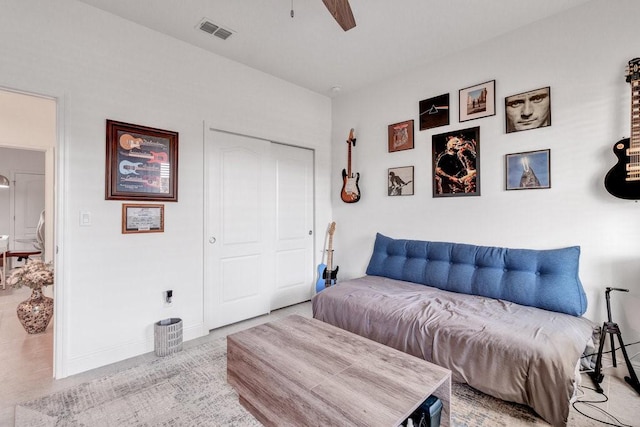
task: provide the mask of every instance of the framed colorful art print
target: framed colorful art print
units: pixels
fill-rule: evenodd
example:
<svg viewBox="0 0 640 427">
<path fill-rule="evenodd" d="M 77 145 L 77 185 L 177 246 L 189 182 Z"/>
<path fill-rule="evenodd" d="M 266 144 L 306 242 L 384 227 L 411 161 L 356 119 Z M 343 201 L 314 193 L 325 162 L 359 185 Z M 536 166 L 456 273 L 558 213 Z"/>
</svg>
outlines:
<svg viewBox="0 0 640 427">
<path fill-rule="evenodd" d="M 388 126 L 388 151 L 391 152 L 412 149 L 414 148 L 414 120 L 408 120 L 403 122 L 394 124 Z"/>
<path fill-rule="evenodd" d="M 480 196 L 480 166 L 479 162 L 480 144 L 480 127 L 474 127 L 440 134 L 432 136 L 432 155 L 433 197 Z"/>
<path fill-rule="evenodd" d="M 495 90 L 495 80 L 490 81 L 459 90 L 459 121 L 461 122 L 496 115 Z"/>
<path fill-rule="evenodd" d="M 419 118 L 420 131 L 437 127 L 449 125 L 450 121 L 449 115 L 450 95 L 449 93 L 419 101 Z"/>
<path fill-rule="evenodd" d="M 505 155 L 506 190 L 546 189 L 551 187 L 550 166 L 550 149 L 509 154 Z"/>
</svg>

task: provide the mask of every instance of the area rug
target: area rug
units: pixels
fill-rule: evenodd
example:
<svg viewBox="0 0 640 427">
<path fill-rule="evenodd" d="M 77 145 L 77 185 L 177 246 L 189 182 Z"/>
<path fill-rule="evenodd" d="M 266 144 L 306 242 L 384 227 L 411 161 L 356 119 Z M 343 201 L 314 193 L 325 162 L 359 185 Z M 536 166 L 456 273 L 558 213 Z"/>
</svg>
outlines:
<svg viewBox="0 0 640 427">
<path fill-rule="evenodd" d="M 15 414 L 15 427 L 72 426 L 76 427 L 171 426 L 260 426 L 261 424 L 239 404 L 237 393 L 226 383 L 226 339 L 222 338 L 161 358 L 157 358 L 126 370 L 30 401 L 17 404 Z M 548 425 L 525 406 L 505 402 L 483 394 L 465 385 L 454 384 L 452 390 L 452 425 L 456 427 L 476 427 Z"/>
</svg>

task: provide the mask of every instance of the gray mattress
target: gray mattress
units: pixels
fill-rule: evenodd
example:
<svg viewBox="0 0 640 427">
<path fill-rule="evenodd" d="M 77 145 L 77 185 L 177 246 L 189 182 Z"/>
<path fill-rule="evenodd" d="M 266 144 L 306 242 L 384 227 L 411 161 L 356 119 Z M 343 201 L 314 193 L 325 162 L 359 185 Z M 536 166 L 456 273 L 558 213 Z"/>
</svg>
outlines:
<svg viewBox="0 0 640 427">
<path fill-rule="evenodd" d="M 312 300 L 313 314 L 315 318 L 450 369 L 454 381 L 463 382 L 489 395 L 530 406 L 545 420 L 554 425 L 565 425 L 574 388 L 576 367 L 596 328 L 588 319 L 484 297 L 449 292 L 422 285 L 375 276 L 367 276 L 343 282 L 319 292 Z"/>
</svg>

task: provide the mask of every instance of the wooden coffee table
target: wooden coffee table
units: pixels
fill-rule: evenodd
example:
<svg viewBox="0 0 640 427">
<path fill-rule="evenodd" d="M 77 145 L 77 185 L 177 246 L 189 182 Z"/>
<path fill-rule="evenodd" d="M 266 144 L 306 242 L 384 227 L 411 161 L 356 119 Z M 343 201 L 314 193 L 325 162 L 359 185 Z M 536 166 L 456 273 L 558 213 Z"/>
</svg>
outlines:
<svg viewBox="0 0 640 427">
<path fill-rule="evenodd" d="M 227 380 L 239 394 L 239 401 L 263 424 L 269 426 L 398 426 L 432 393 L 442 401 L 441 426 L 450 426 L 451 371 L 441 367 L 317 320 L 296 315 L 282 319 L 227 336 Z"/>
</svg>

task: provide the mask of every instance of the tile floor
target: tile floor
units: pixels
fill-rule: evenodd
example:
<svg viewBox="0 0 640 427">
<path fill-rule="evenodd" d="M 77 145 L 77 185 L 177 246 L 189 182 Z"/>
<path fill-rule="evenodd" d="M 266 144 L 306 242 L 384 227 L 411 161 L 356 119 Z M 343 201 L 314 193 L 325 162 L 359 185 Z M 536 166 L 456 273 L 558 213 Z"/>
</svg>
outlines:
<svg viewBox="0 0 640 427">
<path fill-rule="evenodd" d="M 45 333 L 36 335 L 28 335 L 22 328 L 15 315 L 15 306 L 29 296 L 31 289 L 23 288 L 16 290 L 10 289 L 4 290 L 0 289 L 0 426 L 14 426 L 14 408 L 17 403 L 28 400 L 125 369 L 156 356 L 152 352 L 120 362 L 59 380 L 52 379 L 53 328 L 50 324 Z M 628 374 L 620 354 L 618 367 L 604 370 L 605 377 L 602 385 L 609 398 L 607 402 L 598 406 L 616 416 L 622 425 L 640 426 L 640 396 L 624 382 L 623 377 Z M 219 337 L 294 313 L 311 317 L 311 306 L 308 302 L 275 311 L 270 314 L 214 330 L 209 335 L 183 343 L 185 349 Z M 612 419 L 606 419 L 599 411 L 580 404 L 577 408 L 588 414 L 613 423 Z M 603 396 L 585 389 L 585 396 L 581 399 L 601 400 Z M 591 380 L 583 374 L 583 386 L 592 387 Z M 629 355 L 633 355 L 638 349 L 632 348 Z M 612 365 L 609 360 L 605 366 Z M 581 424 L 573 424 L 577 427 Z"/>
</svg>

